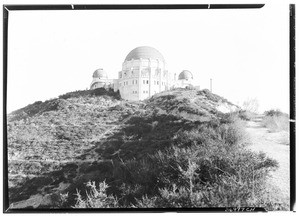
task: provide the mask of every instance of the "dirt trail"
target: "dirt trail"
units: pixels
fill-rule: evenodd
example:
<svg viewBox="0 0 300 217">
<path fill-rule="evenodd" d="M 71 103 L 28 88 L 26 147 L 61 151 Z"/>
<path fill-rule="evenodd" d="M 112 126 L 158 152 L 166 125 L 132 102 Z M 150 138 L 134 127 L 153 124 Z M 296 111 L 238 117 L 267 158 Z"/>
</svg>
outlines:
<svg viewBox="0 0 300 217">
<path fill-rule="evenodd" d="M 278 199 L 282 198 L 286 203 L 289 203 L 290 189 L 290 151 L 289 133 L 284 131 L 276 132 L 271 132 L 266 128 L 261 125 L 262 116 L 258 116 L 252 121 L 248 121 L 246 130 L 248 133 L 252 144 L 248 146 L 252 150 L 256 152 L 262 151 L 269 157 L 275 159 L 279 164 L 279 168 L 275 171 L 271 173 L 271 177 L 267 180 L 270 188 L 278 189 L 277 191 L 278 195 Z"/>
</svg>

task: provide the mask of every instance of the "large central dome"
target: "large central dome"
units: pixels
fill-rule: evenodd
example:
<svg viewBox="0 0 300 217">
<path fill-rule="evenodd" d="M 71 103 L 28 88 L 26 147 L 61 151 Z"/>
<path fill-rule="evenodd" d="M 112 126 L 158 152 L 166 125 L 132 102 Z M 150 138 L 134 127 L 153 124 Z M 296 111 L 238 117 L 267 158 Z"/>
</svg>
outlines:
<svg viewBox="0 0 300 217">
<path fill-rule="evenodd" d="M 154 48 L 147 46 L 142 46 L 134 49 L 126 56 L 125 61 L 129 61 L 133 59 L 141 59 L 139 58 L 146 59 L 157 59 L 163 61 L 164 61 L 164 58 L 160 52 Z"/>
</svg>

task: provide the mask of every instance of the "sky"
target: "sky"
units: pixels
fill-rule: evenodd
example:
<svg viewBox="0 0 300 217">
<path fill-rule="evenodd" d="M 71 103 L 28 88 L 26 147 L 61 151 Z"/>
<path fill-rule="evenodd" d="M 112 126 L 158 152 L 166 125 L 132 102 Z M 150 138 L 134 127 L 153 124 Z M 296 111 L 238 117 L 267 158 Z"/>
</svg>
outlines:
<svg viewBox="0 0 300 217">
<path fill-rule="evenodd" d="M 245 101 L 253 99 L 258 100 L 260 112 L 270 109 L 279 109 L 285 112 L 289 113 L 289 10 L 288 5 L 275 5 L 267 4 L 261 9 L 225 10 L 126 10 L 122 11 L 112 10 L 64 11 L 9 11 L 8 45 L 7 102 L 7 111 L 11 112 L 37 101 L 44 101 L 56 97 L 67 92 L 87 89 L 91 85 L 93 72 L 99 68 L 103 68 L 108 74 L 110 78 L 116 78 L 126 56 L 131 50 L 139 46 L 151 46 L 160 51 L 166 60 L 168 71 L 179 74 L 183 70 L 188 70 L 193 73 L 195 81 L 202 89 L 210 87 L 210 79 L 213 79 L 213 92 L 240 106 Z"/>
</svg>

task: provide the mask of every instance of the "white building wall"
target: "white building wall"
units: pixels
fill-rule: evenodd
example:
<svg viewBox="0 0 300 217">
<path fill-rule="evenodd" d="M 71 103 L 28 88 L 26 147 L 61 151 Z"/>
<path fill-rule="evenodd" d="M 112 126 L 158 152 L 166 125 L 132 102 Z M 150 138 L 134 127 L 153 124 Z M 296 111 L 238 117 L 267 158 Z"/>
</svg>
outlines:
<svg viewBox="0 0 300 217">
<path fill-rule="evenodd" d="M 165 63 L 162 61 L 151 59 L 141 59 L 135 60 L 125 61 L 122 66 L 122 70 L 119 74 L 119 84 L 121 84 L 119 88 L 122 99 L 133 100 L 143 100 L 155 94 L 167 89 L 167 76 L 163 76 L 165 72 Z M 132 84 L 132 79 L 134 81 Z"/>
<path fill-rule="evenodd" d="M 187 88 L 194 87 L 194 83 L 193 79 L 185 80 L 187 79 L 179 79 L 181 80 L 177 80 L 174 84 L 174 88 Z"/>
<path fill-rule="evenodd" d="M 93 80 L 90 86 L 90 89 L 103 88 L 101 87 L 106 88 L 110 88 L 115 89 L 114 86 L 115 79 L 109 79 L 97 78 L 93 78 Z"/>
</svg>

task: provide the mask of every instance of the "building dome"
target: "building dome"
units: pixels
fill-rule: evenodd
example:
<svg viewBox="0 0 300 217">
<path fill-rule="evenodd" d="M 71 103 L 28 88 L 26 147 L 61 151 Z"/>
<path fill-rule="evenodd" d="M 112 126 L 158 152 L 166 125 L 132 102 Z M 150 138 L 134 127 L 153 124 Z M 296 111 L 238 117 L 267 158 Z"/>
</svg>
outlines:
<svg viewBox="0 0 300 217">
<path fill-rule="evenodd" d="M 101 68 L 99 69 L 97 69 L 93 74 L 93 78 L 102 78 L 107 79 L 108 77 L 106 72 Z"/>
<path fill-rule="evenodd" d="M 163 61 L 164 61 L 164 58 L 160 52 L 154 48 L 146 46 L 142 46 L 134 49 L 126 56 L 125 61 L 129 61 L 133 59 L 135 60 L 138 59 L 149 59 L 149 58 L 153 59 L 157 59 Z"/>
<path fill-rule="evenodd" d="M 191 72 L 187 70 L 183 70 L 179 75 L 178 79 L 181 80 L 188 80 L 193 79 L 193 76 Z"/>
</svg>

